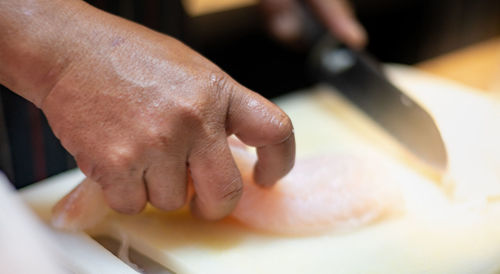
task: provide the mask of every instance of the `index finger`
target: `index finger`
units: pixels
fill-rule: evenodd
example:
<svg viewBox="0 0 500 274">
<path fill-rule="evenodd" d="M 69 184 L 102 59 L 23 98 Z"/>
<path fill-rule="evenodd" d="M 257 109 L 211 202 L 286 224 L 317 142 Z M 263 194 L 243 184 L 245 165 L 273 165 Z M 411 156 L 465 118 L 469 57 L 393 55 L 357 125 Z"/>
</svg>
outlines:
<svg viewBox="0 0 500 274">
<path fill-rule="evenodd" d="M 228 134 L 234 134 L 242 141 L 248 145 L 256 147 L 257 149 L 258 160 L 254 168 L 254 179 L 257 184 L 264 186 L 271 186 L 278 180 L 289 172 L 293 167 L 295 160 L 295 141 L 292 122 L 288 116 L 277 106 L 263 97 L 254 92 L 249 90 L 244 90 L 247 92 L 239 93 L 233 93 L 228 113 L 228 119 L 227 128 Z"/>
</svg>

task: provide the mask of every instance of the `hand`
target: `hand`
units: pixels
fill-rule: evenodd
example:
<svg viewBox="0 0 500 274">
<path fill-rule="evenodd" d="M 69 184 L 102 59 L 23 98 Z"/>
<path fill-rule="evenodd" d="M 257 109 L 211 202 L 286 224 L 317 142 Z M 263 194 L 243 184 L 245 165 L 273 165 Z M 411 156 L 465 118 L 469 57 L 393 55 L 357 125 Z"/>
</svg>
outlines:
<svg viewBox="0 0 500 274">
<path fill-rule="evenodd" d="M 294 163 L 294 137 L 291 122 L 287 115 L 276 106 L 259 95 L 243 87 L 206 59 L 176 40 L 120 18 L 99 11 L 82 2 L 70 2 L 73 13 L 70 24 L 56 42 L 65 52 L 60 56 L 70 56 L 68 61 L 55 70 L 60 73 L 44 97 L 35 101 L 43 110 L 54 132 L 64 146 L 74 157 L 83 172 L 102 186 L 108 203 L 115 210 L 125 213 L 136 213 L 141 211 L 148 200 L 156 207 L 167 211 L 181 208 L 186 202 L 186 188 L 188 172 L 192 178 L 196 194 L 192 202 L 193 212 L 206 219 L 219 219 L 230 213 L 241 196 L 242 180 L 227 144 L 227 136 L 234 134 L 245 143 L 256 147 L 259 159 L 254 170 L 254 177 L 260 185 L 269 186 L 289 171 Z"/>
<path fill-rule="evenodd" d="M 365 30 L 356 19 L 352 9 L 347 0 L 261 0 L 261 6 L 268 23 L 271 32 L 279 39 L 286 42 L 294 42 L 300 39 L 304 34 L 304 19 L 301 5 L 297 1 L 304 1 L 315 12 L 319 19 L 333 35 L 346 44 L 353 48 L 363 48 L 367 39 Z"/>
</svg>

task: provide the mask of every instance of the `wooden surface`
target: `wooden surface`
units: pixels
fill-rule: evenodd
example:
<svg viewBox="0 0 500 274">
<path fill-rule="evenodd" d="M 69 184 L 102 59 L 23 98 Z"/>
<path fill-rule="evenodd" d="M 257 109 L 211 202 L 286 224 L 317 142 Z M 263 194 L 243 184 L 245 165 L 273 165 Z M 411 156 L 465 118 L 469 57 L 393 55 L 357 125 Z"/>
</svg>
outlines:
<svg viewBox="0 0 500 274">
<path fill-rule="evenodd" d="M 416 67 L 422 70 L 444 78 L 450 79 L 474 88 L 489 92 L 500 94 L 500 37 L 475 44 L 466 48 L 452 52 L 448 54 L 417 64 Z"/>
</svg>

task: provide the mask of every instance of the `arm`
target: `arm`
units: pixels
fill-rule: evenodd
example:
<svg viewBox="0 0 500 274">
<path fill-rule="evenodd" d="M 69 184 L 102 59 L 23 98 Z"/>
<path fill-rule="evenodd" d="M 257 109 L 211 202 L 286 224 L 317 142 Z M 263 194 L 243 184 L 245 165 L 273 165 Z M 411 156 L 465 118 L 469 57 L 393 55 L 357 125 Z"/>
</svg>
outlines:
<svg viewBox="0 0 500 274">
<path fill-rule="evenodd" d="M 76 24 L 71 19 L 77 11 L 73 9 L 63 1 L 1 1 L 0 6 L 0 82 L 17 93 L 40 107 L 42 101 L 57 81 L 63 70 L 68 67 L 73 57 L 69 53 L 70 37 L 62 38 L 63 34 Z M 52 10 L 58 10 L 58 16 L 54 16 Z"/>
<path fill-rule="evenodd" d="M 275 105 L 237 83 L 216 66 L 175 39 L 91 7 L 82 1 L 6 0 L 0 2 L 0 82 L 34 103 L 43 110 L 54 132 L 64 146 L 76 159 L 83 172 L 102 186 L 108 203 L 113 209 L 126 213 L 140 212 L 148 200 L 159 209 L 172 210 L 181 207 L 186 201 L 186 184 L 189 171 L 193 180 L 196 194 L 191 206 L 194 212 L 207 219 L 217 219 L 226 215 L 233 209 L 242 193 L 241 177 L 230 152 L 226 137 L 233 134 L 249 145 L 257 147 L 259 159 L 254 170 L 254 176 L 260 185 L 270 186 L 292 168 L 294 160 L 294 137 L 290 119 Z"/>
</svg>

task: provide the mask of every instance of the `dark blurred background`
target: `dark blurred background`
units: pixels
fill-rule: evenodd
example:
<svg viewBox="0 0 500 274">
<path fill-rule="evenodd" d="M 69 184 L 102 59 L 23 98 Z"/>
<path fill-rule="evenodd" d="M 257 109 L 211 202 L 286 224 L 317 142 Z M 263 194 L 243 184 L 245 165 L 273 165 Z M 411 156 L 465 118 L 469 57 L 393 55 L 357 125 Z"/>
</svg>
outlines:
<svg viewBox="0 0 500 274">
<path fill-rule="evenodd" d="M 305 69 L 307 50 L 292 49 L 273 40 L 268 34 L 265 29 L 256 6 L 252 5 L 238 8 L 227 9 L 195 15 L 187 12 L 180 0 L 149 0 L 145 1 L 123 0 L 96 0 L 87 2 L 99 8 L 137 22 L 156 30 L 173 36 L 183 41 L 210 59 L 241 83 L 269 98 L 312 85 L 306 76 Z M 359 19 L 368 31 L 369 43 L 367 50 L 383 62 L 394 62 L 406 64 L 413 64 L 477 42 L 500 36 L 500 0 L 442 0 L 438 1 L 426 0 L 352 0 Z M 0 169 L 4 171 L 18 188 L 74 167 L 75 163 L 52 134 L 42 113 L 31 104 L 0 85 Z"/>
</svg>

